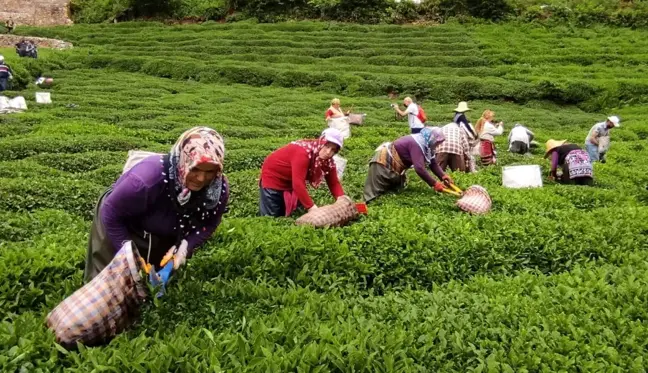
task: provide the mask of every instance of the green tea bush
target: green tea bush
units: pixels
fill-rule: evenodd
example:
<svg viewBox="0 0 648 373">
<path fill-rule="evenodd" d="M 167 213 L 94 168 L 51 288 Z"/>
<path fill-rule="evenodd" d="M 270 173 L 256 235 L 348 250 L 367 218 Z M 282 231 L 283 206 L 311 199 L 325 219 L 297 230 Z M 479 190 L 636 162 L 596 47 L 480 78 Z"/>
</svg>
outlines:
<svg viewBox="0 0 648 373">
<path fill-rule="evenodd" d="M 32 86 L 18 92 L 28 99 L 29 111 L 0 117 L 0 371 L 335 371 L 464 372 L 491 371 L 642 372 L 648 368 L 645 358 L 648 225 L 648 163 L 644 51 L 648 44 L 644 31 L 605 27 L 586 28 L 509 23 L 496 25 L 452 22 L 434 27 L 301 22 L 271 24 L 214 22 L 179 26 L 140 22 L 45 28 L 19 28 L 16 32 L 65 39 L 76 43 L 73 51 L 48 53 L 22 67 L 26 77 L 41 70 L 54 76 L 53 105 L 35 105 Z M 81 286 L 91 220 L 98 197 L 120 177 L 128 149 L 167 152 L 183 130 L 198 125 L 211 126 L 223 135 L 226 147 L 224 167 L 231 187 L 228 211 L 216 232 L 173 277 L 163 298 L 147 302 L 137 324 L 105 346 L 64 351 L 42 323 L 48 312 Z M 498 164 L 472 174 L 450 173 L 458 186 L 484 185 L 493 200 L 492 211 L 481 217 L 460 212 L 454 197 L 435 193 L 410 170 L 404 191 L 383 196 L 369 205 L 369 214 L 343 228 L 317 229 L 295 226 L 294 217 L 273 219 L 258 217 L 260 165 L 269 153 L 297 139 L 317 137 L 326 126 L 324 114 L 334 96 L 342 99 L 342 106 L 367 115 L 365 124 L 353 127 L 340 155 L 349 160 L 342 182 L 346 195 L 361 201 L 369 160 L 377 146 L 410 133 L 405 120 L 397 120 L 389 106 L 409 94 L 425 107 L 430 126 L 451 122 L 457 101 L 468 100 L 473 124 L 485 109 L 492 109 L 505 124 L 505 135 L 496 137 Z M 549 167 L 542 144 L 551 137 L 581 144 L 592 125 L 613 114 L 622 117 L 622 127 L 613 130 L 607 164 L 594 164 L 595 184 L 591 187 L 560 185 L 545 179 L 543 188 L 518 190 L 501 187 L 503 166 L 538 163 L 544 177 Z M 507 153 L 507 133 L 516 122 L 532 128 L 541 146 L 524 156 Z M 319 207 L 333 202 L 325 184 L 310 193 Z M 442 3 L 423 3 L 416 13 L 425 18 L 424 6 L 449 13 Z M 183 2 L 193 9 L 212 2 Z M 323 13 L 334 20 L 334 7 Z M 25 61 L 10 59 L 17 67 Z"/>
</svg>

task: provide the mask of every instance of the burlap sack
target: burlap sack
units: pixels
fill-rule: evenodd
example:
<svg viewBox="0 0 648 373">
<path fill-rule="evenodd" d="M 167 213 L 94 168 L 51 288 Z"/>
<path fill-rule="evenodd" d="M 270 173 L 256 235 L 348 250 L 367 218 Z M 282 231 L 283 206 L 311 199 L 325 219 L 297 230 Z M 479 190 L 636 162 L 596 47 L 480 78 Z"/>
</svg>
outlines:
<svg viewBox="0 0 648 373">
<path fill-rule="evenodd" d="M 605 153 L 609 150 L 610 144 L 610 136 L 603 136 L 599 138 L 598 149 L 599 153 Z"/>
<path fill-rule="evenodd" d="M 321 207 L 302 216 L 296 220 L 296 225 L 310 225 L 314 227 L 338 227 L 343 226 L 356 219 L 359 215 L 359 213 L 354 202 L 348 196 L 344 196 L 340 198 L 333 204 Z"/>
<path fill-rule="evenodd" d="M 462 210 L 474 214 L 485 214 L 490 211 L 492 204 L 491 199 L 486 189 L 478 185 L 473 185 L 466 190 L 461 198 L 457 201 L 456 205 Z"/>
<path fill-rule="evenodd" d="M 75 347 L 77 342 L 90 346 L 97 345 L 109 342 L 112 338 L 126 329 L 138 317 L 140 308 L 146 297 L 146 286 L 139 273 L 139 255 L 130 242 L 125 243 L 107 267 L 102 270 L 98 276 L 61 302 L 47 317 L 46 324 L 55 334 L 57 343 L 68 349 Z"/>
<path fill-rule="evenodd" d="M 348 117 L 348 122 L 351 124 L 358 125 L 362 125 L 364 122 L 365 115 L 363 114 L 349 114 Z"/>
</svg>

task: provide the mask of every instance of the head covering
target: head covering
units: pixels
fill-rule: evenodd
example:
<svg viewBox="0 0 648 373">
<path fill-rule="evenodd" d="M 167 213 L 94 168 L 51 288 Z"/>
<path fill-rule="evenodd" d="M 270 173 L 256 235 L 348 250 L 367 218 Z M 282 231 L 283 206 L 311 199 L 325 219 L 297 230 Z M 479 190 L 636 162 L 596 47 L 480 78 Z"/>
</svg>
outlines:
<svg viewBox="0 0 648 373">
<path fill-rule="evenodd" d="M 339 146 L 339 149 L 342 149 L 343 145 L 343 135 L 341 131 L 335 128 L 328 128 L 323 131 L 321 135 L 327 142 L 330 142 L 335 144 Z"/>
<path fill-rule="evenodd" d="M 607 118 L 607 119 L 614 124 L 614 127 L 620 127 L 620 118 L 617 116 L 611 116 Z"/>
<path fill-rule="evenodd" d="M 201 164 L 212 164 L 219 167 L 218 174 L 206 188 L 203 194 L 201 190 L 201 197 L 204 198 L 204 207 L 208 209 L 213 209 L 219 201 L 222 187 L 222 177 L 223 161 L 225 153 L 223 138 L 213 129 L 206 127 L 195 127 L 183 133 L 172 148 L 169 154 L 169 178 L 173 180 L 175 193 L 177 196 L 177 202 L 182 206 L 186 204 L 191 198 L 192 192 L 186 185 L 187 176 L 192 169 Z"/>
<path fill-rule="evenodd" d="M 546 143 L 546 150 L 545 157 L 547 157 L 551 151 L 560 146 L 564 145 L 567 141 L 565 140 L 560 140 L 560 141 L 552 139 L 549 139 Z"/>
<path fill-rule="evenodd" d="M 423 152 L 427 163 L 430 163 L 434 157 L 435 151 L 436 146 L 445 141 L 445 136 L 442 131 L 440 127 L 435 127 L 425 126 L 419 133 L 411 135 L 415 140 Z"/>
<path fill-rule="evenodd" d="M 468 107 L 467 102 L 459 102 L 457 108 L 453 111 L 461 113 L 472 110 Z"/>
<path fill-rule="evenodd" d="M 0 55 L 0 63 L 3 63 L 4 61 L 5 60 L 3 55 Z"/>
<path fill-rule="evenodd" d="M 327 174 L 328 175 L 335 166 L 333 159 L 323 160 L 319 158 L 319 152 L 328 142 L 332 142 L 342 148 L 343 141 L 343 137 L 340 131 L 334 128 L 330 128 L 323 131 L 319 139 L 313 140 L 307 140 L 309 139 L 295 141 L 291 144 L 298 145 L 307 151 L 310 162 L 307 174 L 307 180 L 313 188 L 317 188 Z"/>
</svg>

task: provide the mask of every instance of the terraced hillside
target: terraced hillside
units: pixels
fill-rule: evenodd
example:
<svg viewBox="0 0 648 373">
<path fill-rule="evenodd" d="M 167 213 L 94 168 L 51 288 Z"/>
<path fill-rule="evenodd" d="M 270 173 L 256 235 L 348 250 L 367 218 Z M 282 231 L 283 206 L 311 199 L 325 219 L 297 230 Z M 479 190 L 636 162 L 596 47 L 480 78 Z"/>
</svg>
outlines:
<svg viewBox="0 0 648 373">
<path fill-rule="evenodd" d="M 18 33 L 66 39 L 76 43 L 73 51 L 45 53 L 39 61 L 8 59 L 22 84 L 41 71 L 54 76 L 53 106 L 31 106 L 26 114 L 0 116 L 0 368 L 4 371 L 380 371 L 507 372 L 584 371 L 643 372 L 647 369 L 648 217 L 646 185 L 648 181 L 645 61 L 646 32 L 621 29 L 543 29 L 520 25 L 480 26 L 450 25 L 435 27 L 362 26 L 310 23 L 262 25 L 238 24 L 168 27 L 148 22 L 47 29 L 19 29 Z M 343 182 L 347 194 L 360 200 L 369 158 L 378 144 L 408 133 L 406 122 L 395 121 L 388 94 L 413 95 L 420 97 L 432 124 L 448 123 L 457 100 L 470 99 L 472 121 L 486 108 L 492 108 L 508 129 L 516 122 L 528 124 L 543 142 L 551 137 L 582 143 L 591 125 L 613 112 L 621 116 L 624 126 L 614 132 L 608 163 L 595 165 L 596 184 L 593 188 L 560 186 L 549 182 L 540 190 L 509 190 L 501 187 L 501 166 L 534 163 L 549 167 L 540 150 L 532 157 L 506 155 L 506 138 L 498 138 L 500 164 L 471 175 L 452 175 L 460 186 L 484 185 L 493 196 L 493 212 L 481 218 L 458 212 L 452 198 L 434 193 L 412 173 L 405 192 L 380 198 L 361 221 L 341 229 L 316 230 L 295 226 L 292 219 L 257 218 L 259 166 L 269 152 L 297 138 L 315 136 L 326 126 L 322 116 L 333 96 L 367 115 L 367 125 L 355 127 L 341 154 L 350 160 Z M 136 148 L 164 152 L 187 127 L 207 124 L 224 135 L 227 149 L 225 170 L 232 184 L 231 204 L 221 228 L 171 283 L 168 296 L 147 306 L 140 324 L 105 347 L 62 351 L 42 324 L 46 313 L 80 286 L 92 209 L 100 193 L 118 178 L 128 149 Z M 315 193 L 318 206 L 331 200 L 322 188 Z M 32 85 L 21 93 L 33 98 Z"/>
</svg>

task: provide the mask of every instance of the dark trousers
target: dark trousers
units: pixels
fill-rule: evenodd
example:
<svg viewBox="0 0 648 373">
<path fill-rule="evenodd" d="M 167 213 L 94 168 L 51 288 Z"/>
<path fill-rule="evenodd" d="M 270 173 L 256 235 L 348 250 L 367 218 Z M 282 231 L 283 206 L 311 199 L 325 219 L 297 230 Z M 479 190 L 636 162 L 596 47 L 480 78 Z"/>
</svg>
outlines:
<svg viewBox="0 0 648 373">
<path fill-rule="evenodd" d="M 9 84 L 8 77 L 0 77 L 0 92 L 7 90 L 8 90 L 9 86 Z"/>
<path fill-rule="evenodd" d="M 411 128 L 411 134 L 415 134 L 420 133 L 423 128 Z"/>
<path fill-rule="evenodd" d="M 512 153 L 521 154 L 525 154 L 528 152 L 529 148 L 526 143 L 525 143 L 521 141 L 513 141 L 510 146 L 510 152 Z"/>
<path fill-rule="evenodd" d="M 260 216 L 283 217 L 285 216 L 285 201 L 283 195 L 283 191 L 267 188 L 260 187 L 260 199 L 259 210 Z"/>
<path fill-rule="evenodd" d="M 449 167 L 453 171 L 457 171 L 466 172 L 466 165 L 463 156 L 457 154 L 447 153 L 436 153 L 436 160 L 441 169 L 445 171 Z"/>
</svg>

